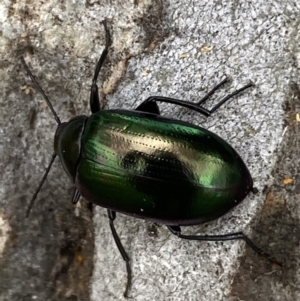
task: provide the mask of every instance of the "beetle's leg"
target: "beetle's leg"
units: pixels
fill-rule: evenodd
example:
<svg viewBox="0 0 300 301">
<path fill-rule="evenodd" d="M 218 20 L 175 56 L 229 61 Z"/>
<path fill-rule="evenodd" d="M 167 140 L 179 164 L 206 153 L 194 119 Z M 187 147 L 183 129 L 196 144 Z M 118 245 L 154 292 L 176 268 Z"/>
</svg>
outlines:
<svg viewBox="0 0 300 301">
<path fill-rule="evenodd" d="M 185 107 L 196 111 L 202 114 L 207 117 L 209 116 L 225 103 L 227 101 L 232 98 L 232 97 L 253 86 L 252 82 L 239 89 L 230 94 L 225 97 L 217 104 L 211 109 L 209 110 L 204 108 L 200 106 L 215 90 L 219 88 L 219 86 L 223 84 L 225 82 L 222 82 L 214 88 L 203 98 L 197 103 L 166 97 L 160 96 L 152 96 L 146 99 L 140 106 L 140 107 L 144 107 L 150 103 L 163 102 L 177 105 Z"/>
<path fill-rule="evenodd" d="M 186 235 L 181 234 L 181 228 L 178 226 L 167 226 L 171 233 L 179 237 L 180 238 L 189 240 L 210 241 L 217 241 L 238 240 L 244 240 L 248 246 L 250 246 L 255 252 L 269 260 L 281 266 L 283 265 L 267 253 L 262 250 L 253 243 L 246 235 L 241 232 L 233 233 L 222 235 L 207 235 L 203 236 L 193 235 L 192 236 Z"/>
<path fill-rule="evenodd" d="M 150 103 L 156 104 L 158 102 L 163 102 L 167 103 L 174 104 L 188 108 L 196 111 L 206 116 L 206 117 L 210 116 L 210 111 L 206 109 L 199 106 L 195 103 L 190 102 L 172 98 L 160 96 L 152 96 L 148 98 L 143 102 L 142 102 L 138 108 L 140 107 L 142 108 L 150 106 Z M 143 110 L 138 110 L 141 111 Z"/>
<path fill-rule="evenodd" d="M 213 95 L 215 91 L 216 91 L 227 82 L 228 82 L 228 78 L 226 76 L 224 80 L 223 80 L 218 84 L 211 89 L 197 104 L 198 105 L 200 105 L 204 103 L 209 97 Z"/>
<path fill-rule="evenodd" d="M 80 193 L 75 187 L 72 197 L 72 202 L 74 205 L 77 204 L 78 201 L 80 197 Z"/>
<path fill-rule="evenodd" d="M 145 101 L 141 103 L 135 110 L 144 112 L 151 113 L 155 114 L 160 115 L 159 107 L 158 106 L 156 102 L 152 101 L 149 102 Z"/>
<path fill-rule="evenodd" d="M 153 113 L 159 115 L 160 115 L 159 107 L 158 106 L 155 100 L 150 97 L 140 104 L 135 110 L 144 112 Z M 202 104 L 217 90 L 228 81 L 228 78 L 227 77 L 223 80 L 217 85 L 210 90 L 197 104 L 198 106 L 201 104 Z"/>
<path fill-rule="evenodd" d="M 234 96 L 249 88 L 254 86 L 254 85 L 251 81 L 250 83 L 237 90 L 236 90 L 230 94 L 226 96 L 218 103 L 211 109 L 210 110 L 210 114 L 211 114 L 217 110 L 219 108 L 226 102 Z"/>
<path fill-rule="evenodd" d="M 106 42 L 105 47 L 96 66 L 94 76 L 92 81 L 90 97 L 90 108 L 92 113 L 94 113 L 100 111 L 100 102 L 98 88 L 96 81 L 97 83 L 98 76 L 104 61 L 108 53 L 108 49 L 110 44 L 111 39 L 109 30 L 108 29 L 106 22 L 104 19 L 103 23 L 105 31 Z"/>
<path fill-rule="evenodd" d="M 128 292 L 131 286 L 132 272 L 131 273 L 130 261 L 129 257 L 126 252 L 122 244 L 114 226 L 114 223 L 113 223 L 116 217 L 116 212 L 108 209 L 108 211 L 107 209 L 110 224 L 111 232 L 112 230 L 113 237 L 120 253 L 126 263 L 127 275 L 127 283 L 126 288 L 124 293 L 124 297 L 128 298 Z"/>
</svg>

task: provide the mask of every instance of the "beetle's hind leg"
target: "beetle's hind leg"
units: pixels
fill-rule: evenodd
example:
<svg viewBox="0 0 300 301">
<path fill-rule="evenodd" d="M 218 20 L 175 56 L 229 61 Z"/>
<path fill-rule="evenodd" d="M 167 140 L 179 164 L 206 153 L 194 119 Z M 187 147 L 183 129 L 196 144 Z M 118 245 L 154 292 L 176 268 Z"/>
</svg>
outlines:
<svg viewBox="0 0 300 301">
<path fill-rule="evenodd" d="M 130 265 L 130 261 L 129 257 L 126 252 L 122 244 L 114 226 L 114 223 L 113 223 L 116 217 L 116 212 L 108 209 L 107 211 L 108 213 L 109 220 L 110 226 L 115 242 L 122 257 L 126 264 L 127 274 L 127 283 L 126 288 L 124 293 L 124 297 L 128 298 L 128 292 L 131 286 L 132 274 Z"/>
<path fill-rule="evenodd" d="M 93 79 L 92 82 L 90 96 L 90 108 L 92 113 L 96 113 L 96 112 L 100 111 L 100 103 L 98 87 L 96 81 L 97 83 L 98 76 L 102 66 L 107 56 L 110 43 L 111 39 L 110 33 L 107 26 L 106 20 L 104 20 L 103 23 L 105 31 L 106 42 L 105 47 L 96 66 Z"/>
<path fill-rule="evenodd" d="M 206 109 L 201 106 L 210 96 L 224 84 L 228 81 L 226 78 L 213 88 L 197 103 L 195 103 L 183 100 L 168 97 L 158 96 L 152 96 L 148 98 L 138 106 L 136 110 L 140 111 L 144 111 L 148 112 L 148 108 L 151 108 L 151 114 L 155 103 L 158 110 L 156 111 L 160 112 L 156 103 L 161 102 L 173 104 L 188 108 L 193 110 L 207 117 L 213 113 L 219 108 L 226 102 L 234 96 L 249 88 L 254 84 L 250 83 L 237 90 L 236 90 L 222 99 L 211 109 Z"/>
<path fill-rule="evenodd" d="M 189 240 L 208 241 L 218 241 L 239 240 L 244 240 L 248 246 L 249 246 L 258 254 L 264 257 L 270 261 L 282 266 L 283 265 L 267 253 L 262 250 L 253 243 L 246 235 L 241 232 L 225 234 L 226 235 L 206 235 L 202 236 L 194 235 L 190 236 L 181 234 L 181 228 L 178 226 L 167 226 L 171 233 L 179 237 L 180 238 Z"/>
</svg>

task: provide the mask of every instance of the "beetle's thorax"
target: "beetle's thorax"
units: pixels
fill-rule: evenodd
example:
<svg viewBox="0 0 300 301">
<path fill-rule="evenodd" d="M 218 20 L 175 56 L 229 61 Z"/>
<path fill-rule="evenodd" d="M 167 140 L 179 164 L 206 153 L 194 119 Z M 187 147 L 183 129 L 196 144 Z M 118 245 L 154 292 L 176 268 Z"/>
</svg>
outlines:
<svg viewBox="0 0 300 301">
<path fill-rule="evenodd" d="M 55 135 L 54 142 L 54 149 L 60 160 L 65 170 L 69 176 L 72 180 L 74 182 L 76 174 L 77 166 L 79 159 L 81 151 L 81 140 L 84 130 L 86 121 L 88 117 L 84 115 L 80 115 L 73 118 L 68 122 L 61 123 L 57 128 Z"/>
</svg>

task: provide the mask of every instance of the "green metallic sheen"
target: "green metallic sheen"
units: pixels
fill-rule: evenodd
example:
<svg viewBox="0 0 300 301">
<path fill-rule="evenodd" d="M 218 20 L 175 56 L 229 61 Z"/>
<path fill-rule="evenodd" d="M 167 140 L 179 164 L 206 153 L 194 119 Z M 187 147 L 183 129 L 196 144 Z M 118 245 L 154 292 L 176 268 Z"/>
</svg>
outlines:
<svg viewBox="0 0 300 301">
<path fill-rule="evenodd" d="M 108 110 L 98 112 L 88 117 L 81 139 L 81 154 L 78 162 L 75 180 L 76 188 L 84 198 L 100 206 L 140 218 L 169 225 L 190 225 L 202 223 L 216 218 L 224 214 L 243 200 L 253 187 L 253 182 L 250 174 L 245 164 L 235 150 L 223 139 L 205 129 L 177 120 L 165 118 L 159 115 L 135 111 Z M 67 153 L 63 153 L 62 161 L 66 160 Z M 74 136 L 68 138 L 68 143 L 74 140 Z M 64 165 L 72 164 L 69 162 Z"/>
</svg>

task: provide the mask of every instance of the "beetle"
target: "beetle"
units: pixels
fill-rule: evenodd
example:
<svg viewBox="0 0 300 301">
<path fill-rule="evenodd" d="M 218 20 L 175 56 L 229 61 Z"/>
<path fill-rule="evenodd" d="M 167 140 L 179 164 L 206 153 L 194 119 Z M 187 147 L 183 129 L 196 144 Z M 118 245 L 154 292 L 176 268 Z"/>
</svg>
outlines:
<svg viewBox="0 0 300 301">
<path fill-rule="evenodd" d="M 198 225 L 218 218 L 240 203 L 251 192 L 256 193 L 250 172 L 240 156 L 228 143 L 215 134 L 201 127 L 182 121 L 161 116 L 157 102 L 164 102 L 188 108 L 208 117 L 230 99 L 254 85 L 250 83 L 226 96 L 211 109 L 205 109 L 202 105 L 213 93 L 228 81 L 226 77 L 197 103 L 161 96 L 151 96 L 144 101 L 134 110 L 100 110 L 100 102 L 97 83 L 98 76 L 107 55 L 111 39 L 107 24 L 103 21 L 106 40 L 105 47 L 96 66 L 90 92 L 90 102 L 91 116 L 80 115 L 62 123 L 53 108 L 47 96 L 34 77 L 22 56 L 21 60 L 25 69 L 49 106 L 58 125 L 54 140 L 54 153 L 43 177 L 27 209 L 27 217 L 54 161 L 57 155 L 75 187 L 72 200 L 75 205 L 81 196 L 94 204 L 107 208 L 109 223 L 117 247 L 126 264 L 127 280 L 124 296 L 128 296 L 132 275 L 129 257 L 124 248 L 114 227 L 114 221 L 118 212 L 149 221 L 166 225 L 170 232 L 180 238 L 191 240 L 210 241 L 243 240 L 257 253 L 276 263 L 281 264 L 254 244 L 245 234 L 239 232 L 222 235 L 185 235 L 181 233 L 181 226 Z"/>
</svg>

